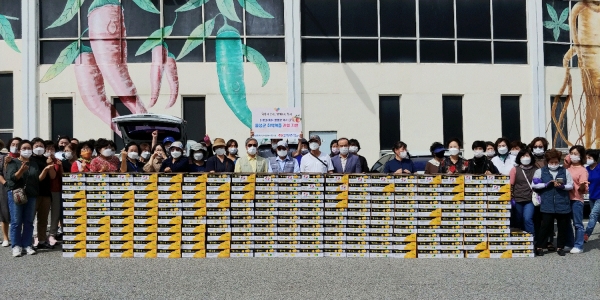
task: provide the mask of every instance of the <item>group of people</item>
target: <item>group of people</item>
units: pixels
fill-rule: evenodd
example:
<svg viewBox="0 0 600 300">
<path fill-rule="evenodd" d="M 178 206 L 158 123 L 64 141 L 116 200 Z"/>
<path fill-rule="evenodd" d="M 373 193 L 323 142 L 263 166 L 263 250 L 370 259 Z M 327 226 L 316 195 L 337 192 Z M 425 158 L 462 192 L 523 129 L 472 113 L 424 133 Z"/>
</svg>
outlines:
<svg viewBox="0 0 600 300">
<path fill-rule="evenodd" d="M 151 142 L 139 144 L 131 142 L 117 154 L 116 143 L 106 139 L 83 141 L 60 136 L 56 142 L 35 138 L 30 141 L 14 137 L 0 153 L 0 217 L 2 228 L 3 246 L 8 248 L 10 240 L 14 256 L 36 253 L 36 249 L 54 247 L 60 238 L 60 221 L 62 217 L 61 180 L 63 173 L 204 172 L 287 173 L 368 173 L 369 169 L 366 159 L 358 154 L 361 144 L 355 139 L 341 138 L 331 142 L 328 153 L 321 150 L 322 139 L 314 134 L 307 140 L 300 138 L 297 149 L 293 151 L 283 139 L 271 139 L 271 150 L 258 152 L 260 142 L 252 135 L 244 141 L 245 155 L 238 155 L 239 144 L 236 140 L 210 139 L 207 135 L 202 142 L 189 142 L 187 146 L 171 137 L 158 141 L 158 132 L 154 131 Z M 546 138 L 537 137 L 528 145 L 501 137 L 494 142 L 476 141 L 471 145 L 475 157 L 466 160 L 461 154 L 462 142 L 455 138 L 445 144 L 434 142 L 429 149 L 433 157 L 425 166 L 425 174 L 500 174 L 510 176 L 513 203 L 511 226 L 535 234 L 536 255 L 544 255 L 544 249 L 563 255 L 568 251 L 581 254 L 585 242 L 591 234 L 600 213 L 600 179 L 600 171 L 597 167 L 599 152 L 578 145 L 571 147 L 568 155 L 563 160 L 561 151 L 549 148 Z M 393 145 L 393 158 L 384 165 L 383 174 L 412 174 L 417 172 L 406 143 L 399 141 Z M 583 225 L 583 196 L 588 192 L 592 210 L 587 229 Z M 554 247 L 554 219 L 558 224 L 557 243 Z M 0 149 L 5 147 L 0 140 Z M 569 225 L 572 220 L 574 231 Z"/>
</svg>

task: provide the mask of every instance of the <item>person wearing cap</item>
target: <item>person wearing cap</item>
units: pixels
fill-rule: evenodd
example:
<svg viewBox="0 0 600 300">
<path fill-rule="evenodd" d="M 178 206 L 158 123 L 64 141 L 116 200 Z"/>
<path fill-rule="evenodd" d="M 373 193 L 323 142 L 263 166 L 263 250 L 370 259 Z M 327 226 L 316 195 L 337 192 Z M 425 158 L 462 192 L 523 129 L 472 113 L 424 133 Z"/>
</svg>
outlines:
<svg viewBox="0 0 600 300">
<path fill-rule="evenodd" d="M 411 174 L 416 172 L 416 170 L 413 162 L 410 158 L 408 154 L 407 148 L 407 144 L 401 141 L 399 141 L 394 144 L 393 151 L 395 155 L 395 158 L 390 160 L 385 164 L 384 168 L 383 173 L 406 174 Z"/>
<path fill-rule="evenodd" d="M 310 152 L 302 157 L 300 165 L 300 171 L 304 173 L 332 173 L 334 168 L 329 155 L 321 152 L 319 149 L 321 145 L 321 138 L 317 135 L 312 135 L 309 139 L 309 144 Z"/>
<path fill-rule="evenodd" d="M 202 143 L 196 143 L 190 147 L 190 164 L 188 170 L 190 172 L 206 172 L 206 166 L 205 159 L 207 151 L 206 146 Z"/>
<path fill-rule="evenodd" d="M 215 155 L 210 157 L 206 162 L 206 172 L 233 172 L 235 167 L 234 162 L 230 159 L 226 157 L 226 152 L 225 148 L 226 144 L 224 139 L 220 138 L 216 138 L 212 144 L 212 148 Z"/>
<path fill-rule="evenodd" d="M 353 154 L 354 155 L 358 156 L 362 172 L 364 173 L 369 172 L 370 169 L 369 169 L 367 161 L 365 157 L 361 155 L 357 154 L 361 149 L 359 141 L 356 139 L 350 139 L 349 142 L 349 152 Z"/>
<path fill-rule="evenodd" d="M 349 140 L 346 138 L 340 138 L 337 142 L 339 149 L 339 153 L 331 158 L 332 163 L 334 168 L 333 173 L 361 173 L 362 171 L 359 160 L 357 155 L 353 155 L 353 154 L 349 152 Z"/>
<path fill-rule="evenodd" d="M 302 138 L 298 140 L 298 146 L 296 152 L 294 152 L 292 156 L 298 161 L 298 164 L 301 164 L 302 157 L 310 152 L 309 148 L 309 144 L 307 140 Z"/>
<path fill-rule="evenodd" d="M 298 161 L 287 154 L 289 149 L 287 143 L 284 141 L 279 141 L 276 148 L 278 157 L 269 158 L 268 173 L 299 173 L 300 169 Z"/>
<path fill-rule="evenodd" d="M 170 149 L 170 148 L 175 141 L 173 137 L 167 136 L 169 137 L 164 138 L 163 141 L 163 145 L 168 154 Z"/>
<path fill-rule="evenodd" d="M 473 142 L 472 147 L 474 154 L 474 158 L 470 159 L 468 163 L 468 167 L 466 173 L 469 174 L 482 175 L 486 175 L 499 174 L 498 170 L 491 160 L 487 159 L 485 153 L 486 145 L 485 141 L 479 140 Z"/>
<path fill-rule="evenodd" d="M 180 141 L 174 141 L 169 149 L 170 154 L 171 154 L 169 158 L 163 161 L 162 166 L 161 164 L 160 172 L 164 172 L 168 173 L 173 172 L 187 172 L 188 170 L 189 161 L 183 156 L 183 152 L 184 146 Z"/>
<path fill-rule="evenodd" d="M 434 174 L 438 173 L 439 166 L 442 161 L 444 158 L 445 152 L 446 150 L 443 144 L 439 142 L 434 142 L 430 147 L 430 151 L 433 157 L 432 159 L 427 162 L 425 168 L 424 173 L 427 174 Z"/>
<path fill-rule="evenodd" d="M 251 137 L 247 139 L 245 144 L 246 148 L 247 156 L 243 156 L 238 159 L 236 163 L 234 172 L 253 173 L 264 173 L 268 171 L 268 167 L 269 165 L 267 159 L 264 158 L 257 155 L 258 149 L 258 142 L 255 138 Z"/>
</svg>

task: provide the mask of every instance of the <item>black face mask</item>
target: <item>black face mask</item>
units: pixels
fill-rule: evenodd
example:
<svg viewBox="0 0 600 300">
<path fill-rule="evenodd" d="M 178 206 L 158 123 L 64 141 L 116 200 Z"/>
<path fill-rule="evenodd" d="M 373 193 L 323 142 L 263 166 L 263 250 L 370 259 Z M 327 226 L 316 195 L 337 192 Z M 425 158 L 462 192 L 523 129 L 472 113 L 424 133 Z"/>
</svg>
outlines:
<svg viewBox="0 0 600 300">
<path fill-rule="evenodd" d="M 65 147 L 66 146 L 59 146 L 58 148 L 60 152 L 63 152 Z"/>
<path fill-rule="evenodd" d="M 445 155 L 444 151 L 440 151 L 442 152 L 435 153 L 435 156 L 438 158 L 443 158 Z"/>
</svg>

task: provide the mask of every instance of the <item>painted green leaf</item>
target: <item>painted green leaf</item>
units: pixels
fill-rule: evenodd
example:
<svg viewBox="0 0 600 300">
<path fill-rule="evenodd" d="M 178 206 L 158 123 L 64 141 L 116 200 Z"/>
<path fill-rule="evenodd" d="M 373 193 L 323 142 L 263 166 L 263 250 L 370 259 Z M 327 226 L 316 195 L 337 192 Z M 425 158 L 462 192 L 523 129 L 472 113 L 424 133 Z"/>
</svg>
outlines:
<svg viewBox="0 0 600 300">
<path fill-rule="evenodd" d="M 551 21 L 544 21 L 544 27 L 548 29 L 552 29 L 557 26 L 556 25 L 555 22 Z"/>
<path fill-rule="evenodd" d="M 554 22 L 556 22 L 558 21 L 558 17 L 556 12 L 555 10 L 550 4 L 546 3 L 548 13 L 551 18 Z"/>
<path fill-rule="evenodd" d="M 237 22 L 241 22 L 241 21 L 237 15 L 235 9 L 233 0 L 216 0 L 217 6 L 221 14 L 227 18 L 233 21 Z"/>
<path fill-rule="evenodd" d="M 564 30 L 566 31 L 570 31 L 570 26 L 566 24 L 560 24 L 559 27 Z"/>
<path fill-rule="evenodd" d="M 99 8 L 106 5 L 119 5 L 120 7 L 120 3 L 119 0 L 94 0 L 90 6 L 90 7 L 88 10 L 88 17 L 90 13 L 97 8 Z"/>
<path fill-rule="evenodd" d="M 0 15 L 0 35 L 4 40 L 10 48 L 19 53 L 20 53 L 20 51 L 17 46 L 15 42 L 15 38 L 13 30 L 11 25 L 7 18 L 3 15 Z"/>
<path fill-rule="evenodd" d="M 82 44 L 81 46 L 80 53 L 92 53 L 92 48 L 88 46 Z"/>
<path fill-rule="evenodd" d="M 555 28 L 554 26 L 553 33 L 553 34 L 555 41 L 557 41 L 559 37 L 560 33 L 560 29 L 557 25 Z"/>
<path fill-rule="evenodd" d="M 74 16 L 76 16 L 79 10 L 79 9 L 84 2 L 86 0 L 68 0 L 62 13 L 51 25 L 46 28 L 47 29 L 58 27 L 63 25 L 67 23 L 71 20 L 72 20 Z"/>
<path fill-rule="evenodd" d="M 171 52 L 170 52 L 168 52 L 168 57 L 175 59 L 174 53 L 173 55 Z"/>
<path fill-rule="evenodd" d="M 185 4 L 183 5 L 174 12 L 183 12 L 192 10 L 197 8 L 208 2 L 210 0 L 190 0 Z"/>
<path fill-rule="evenodd" d="M 146 11 L 157 14 L 160 14 L 160 12 L 154 5 L 150 0 L 133 0 L 140 8 Z"/>
<path fill-rule="evenodd" d="M 269 65 L 267 61 L 261 53 L 254 49 L 244 44 L 244 55 L 247 57 L 248 61 L 252 62 L 258 69 L 262 77 L 262 86 L 266 85 L 270 78 L 270 69 Z"/>
<path fill-rule="evenodd" d="M 195 28 L 190 35 L 186 41 L 177 59 L 178 61 L 187 55 L 194 49 L 200 45 L 204 42 L 206 37 L 211 35 L 214 28 L 215 20 L 214 18 L 209 20 Z"/>
<path fill-rule="evenodd" d="M 257 1 L 258 0 L 238 0 L 241 6 L 249 13 L 257 17 L 264 18 L 274 18 L 273 16 L 263 9 Z"/>
<path fill-rule="evenodd" d="M 5 15 L 4 17 L 7 19 L 12 20 L 19 20 L 19 18 Z"/>
<path fill-rule="evenodd" d="M 163 42 L 163 38 L 168 36 L 171 34 L 173 27 L 171 26 L 167 26 L 165 27 L 157 30 L 152 33 L 140 47 L 137 51 L 135 55 L 138 56 L 143 54 L 151 50 L 155 47 L 159 45 Z"/>
<path fill-rule="evenodd" d="M 56 61 L 48 70 L 43 77 L 40 82 L 42 83 L 47 82 L 51 80 L 61 73 L 65 68 L 73 63 L 76 58 L 80 53 L 78 45 L 79 41 L 75 41 L 67 46 L 66 48 L 62 50 L 58 57 Z"/>
<path fill-rule="evenodd" d="M 562 23 L 566 21 L 568 17 L 569 13 L 569 9 L 567 8 L 565 8 L 562 12 L 558 21 L 558 23 Z"/>
</svg>

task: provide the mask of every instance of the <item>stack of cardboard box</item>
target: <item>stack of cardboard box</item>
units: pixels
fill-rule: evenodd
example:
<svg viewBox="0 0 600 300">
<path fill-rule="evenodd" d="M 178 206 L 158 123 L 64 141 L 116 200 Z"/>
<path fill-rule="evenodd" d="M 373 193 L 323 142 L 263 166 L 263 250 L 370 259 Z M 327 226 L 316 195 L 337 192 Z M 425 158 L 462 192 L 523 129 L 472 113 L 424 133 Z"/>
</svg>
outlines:
<svg viewBox="0 0 600 300">
<path fill-rule="evenodd" d="M 158 205 L 158 174 L 132 174 L 133 180 L 131 184 L 131 189 L 134 194 L 133 225 L 133 241 L 134 257 L 149 258 L 157 258 Z"/>
<path fill-rule="evenodd" d="M 323 255 L 326 257 L 346 257 L 346 251 L 345 247 L 346 239 L 346 231 L 348 211 L 348 193 L 349 175 L 327 174 L 325 180 L 325 197 L 323 221 Z"/>
<path fill-rule="evenodd" d="M 110 226 L 113 226 L 110 222 L 113 211 L 115 215 L 120 214 L 125 215 L 128 213 L 127 208 L 110 208 L 110 189 L 109 180 L 110 178 L 108 174 L 86 174 L 86 212 L 87 216 L 86 243 L 86 257 L 91 258 L 106 258 L 110 257 Z"/>
<path fill-rule="evenodd" d="M 134 222 L 134 193 L 131 189 L 131 184 L 134 178 L 128 174 L 108 174 L 108 183 L 110 194 L 110 218 L 109 222 L 110 248 L 110 258 L 130 258 L 134 257 L 133 246 Z"/>
<path fill-rule="evenodd" d="M 62 180 L 63 184 L 62 189 L 63 215 L 62 225 L 63 233 L 62 251 L 63 257 L 67 257 L 86 258 L 86 252 L 87 213 L 86 188 L 86 178 L 84 174 L 64 174 Z"/>
<path fill-rule="evenodd" d="M 417 227 L 418 203 L 416 199 L 418 191 L 418 180 L 417 175 L 394 175 L 394 199 L 395 203 L 394 207 L 394 219 L 393 232 L 394 234 L 392 243 L 393 247 L 392 257 L 401 258 L 417 258 L 417 235 L 418 231 Z"/>
<path fill-rule="evenodd" d="M 183 178 L 182 187 L 182 209 L 181 250 L 183 258 L 202 258 L 206 257 L 206 221 L 207 207 L 206 196 L 207 174 L 185 174 Z"/>
<path fill-rule="evenodd" d="M 231 186 L 231 220 L 230 257 L 253 257 L 254 251 L 253 228 L 252 224 L 254 216 L 255 206 L 256 174 L 233 174 Z M 265 189 L 269 187 L 268 184 Z M 221 239 L 225 242 L 227 240 Z"/>
<path fill-rule="evenodd" d="M 231 174 L 224 174 L 210 173 L 207 175 L 206 194 L 206 211 L 207 215 L 206 220 L 206 258 L 226 258 L 230 257 L 231 243 L 231 214 L 230 210 L 231 204 Z"/>
</svg>

